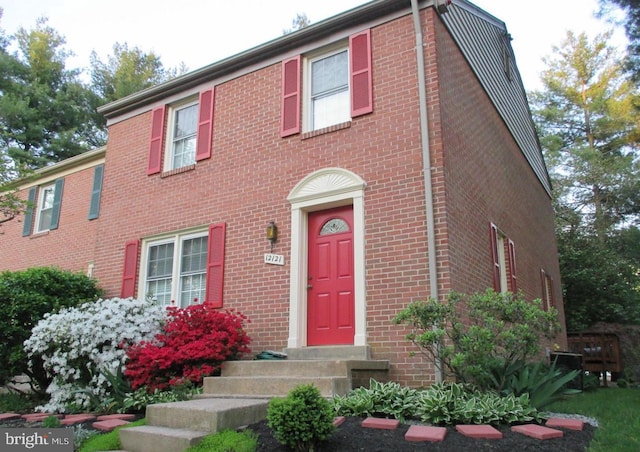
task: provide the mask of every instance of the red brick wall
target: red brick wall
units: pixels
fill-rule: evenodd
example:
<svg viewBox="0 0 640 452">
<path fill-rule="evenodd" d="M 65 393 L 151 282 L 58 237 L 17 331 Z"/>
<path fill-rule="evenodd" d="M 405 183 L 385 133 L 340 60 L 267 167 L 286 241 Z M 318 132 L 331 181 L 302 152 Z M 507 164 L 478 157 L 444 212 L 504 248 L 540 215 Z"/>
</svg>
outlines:
<svg viewBox="0 0 640 452">
<path fill-rule="evenodd" d="M 86 273 L 90 262 L 94 260 L 94 246 L 98 220 L 89 221 L 88 217 L 93 180 L 94 168 L 92 167 L 57 177 L 64 177 L 64 188 L 58 229 L 22 237 L 24 215 L 20 215 L 14 219 L 0 226 L 0 270 L 22 270 L 27 268 L 43 266 L 56 266 L 68 270 Z M 39 184 L 48 185 L 54 181 L 40 179 Z M 29 189 L 20 192 L 21 198 L 26 199 Z M 34 225 L 36 220 L 36 214 L 34 209 Z"/>
<path fill-rule="evenodd" d="M 540 270 L 543 269 L 554 278 L 554 291 L 559 309 L 560 321 L 564 325 L 557 251 L 554 233 L 553 212 L 550 198 L 538 180 L 483 89 L 441 23 L 436 26 L 438 38 L 438 73 L 443 146 L 438 152 L 444 162 L 448 255 L 450 266 L 451 290 L 469 293 L 483 287 L 492 287 L 492 275 L 490 239 L 490 223 L 494 223 L 515 244 L 518 288 L 529 299 L 542 298 Z M 566 339 L 562 336 L 557 339 L 561 343 Z"/>
<path fill-rule="evenodd" d="M 409 356 L 414 349 L 404 338 L 407 331 L 390 320 L 410 302 L 429 297 L 424 185 L 413 24 L 410 14 L 372 29 L 374 96 L 374 113 L 354 119 L 350 127 L 304 139 L 300 134 L 282 139 L 279 134 L 281 74 L 279 62 L 216 86 L 212 158 L 198 163 L 193 170 L 166 177 L 145 175 L 152 109 L 110 126 L 100 219 L 90 226 L 98 226 L 94 274 L 110 296 L 119 296 L 125 241 L 222 222 L 227 223 L 224 293 L 224 307 L 236 309 L 249 316 L 253 350 L 281 349 L 287 346 L 289 305 L 290 208 L 287 195 L 302 178 L 321 168 L 340 167 L 354 172 L 367 182 L 364 196 L 367 324 L 367 340 L 374 358 L 392 361 L 391 378 L 414 387 L 434 382 L 433 366 L 422 358 Z M 448 290 L 477 291 L 492 285 L 488 222 L 493 221 L 515 241 L 518 255 L 519 282 L 529 296 L 539 296 L 539 268 L 543 265 L 558 283 L 557 266 L 549 200 L 458 51 L 430 9 L 422 12 L 425 34 L 432 175 L 434 183 L 439 290 L 444 295 Z M 274 252 L 285 255 L 287 266 L 264 265 L 262 255 L 270 249 L 264 232 L 269 221 L 276 221 L 280 234 Z M 61 227 L 67 222 L 63 204 Z M 513 187 L 528 187 L 525 194 Z"/>
</svg>

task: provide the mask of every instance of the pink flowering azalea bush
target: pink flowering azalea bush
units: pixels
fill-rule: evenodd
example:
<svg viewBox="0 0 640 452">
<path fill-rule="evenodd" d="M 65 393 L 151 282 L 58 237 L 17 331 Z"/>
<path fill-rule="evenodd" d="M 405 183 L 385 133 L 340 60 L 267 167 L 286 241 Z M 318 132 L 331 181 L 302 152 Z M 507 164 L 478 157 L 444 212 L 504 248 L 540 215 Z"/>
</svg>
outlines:
<svg viewBox="0 0 640 452">
<path fill-rule="evenodd" d="M 214 375 L 224 361 L 239 358 L 242 354 L 250 352 L 249 345 L 250 339 L 244 330 L 244 324 L 249 321 L 244 315 L 230 311 L 222 311 L 207 302 L 183 308 L 171 308 L 168 312 L 168 319 L 161 333 L 157 334 L 154 339 L 129 346 L 126 351 L 127 358 L 125 374 L 134 390 L 145 386 L 150 391 L 167 389 L 172 386 L 189 382 L 201 385 L 203 377 Z"/>
</svg>

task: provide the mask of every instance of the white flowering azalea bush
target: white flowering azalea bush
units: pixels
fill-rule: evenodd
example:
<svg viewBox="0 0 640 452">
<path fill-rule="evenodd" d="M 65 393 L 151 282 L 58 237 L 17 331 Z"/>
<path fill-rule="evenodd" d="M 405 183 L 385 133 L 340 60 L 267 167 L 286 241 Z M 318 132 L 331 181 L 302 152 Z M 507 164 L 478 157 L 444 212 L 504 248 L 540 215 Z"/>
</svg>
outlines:
<svg viewBox="0 0 640 452">
<path fill-rule="evenodd" d="M 48 314 L 33 328 L 31 337 L 23 343 L 30 357 L 41 356 L 46 370 L 52 375 L 53 381 L 47 389 L 50 399 L 48 403 L 37 408 L 46 412 L 66 412 L 84 409 L 91 409 L 93 401 L 107 399 L 113 389 L 113 376 L 122 374 L 126 359 L 126 347 L 144 341 L 151 341 L 159 333 L 166 319 L 166 309 L 150 301 L 145 300 L 113 298 L 99 300 L 74 307 L 64 309 L 54 314 Z"/>
</svg>

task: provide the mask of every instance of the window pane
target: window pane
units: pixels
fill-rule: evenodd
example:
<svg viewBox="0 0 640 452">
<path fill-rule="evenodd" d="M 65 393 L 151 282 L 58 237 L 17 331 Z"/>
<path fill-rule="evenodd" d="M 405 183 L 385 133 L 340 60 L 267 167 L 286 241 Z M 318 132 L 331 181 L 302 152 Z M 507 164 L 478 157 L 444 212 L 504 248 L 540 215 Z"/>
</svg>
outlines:
<svg viewBox="0 0 640 452">
<path fill-rule="evenodd" d="M 55 189 L 53 185 L 42 189 L 42 194 L 41 203 L 39 207 L 39 218 L 37 228 L 38 231 L 44 231 L 50 229 L 53 209 L 53 205 Z"/>
<path fill-rule="evenodd" d="M 180 275 L 180 305 L 184 307 L 189 305 L 196 299 L 200 302 L 204 300 L 205 294 L 208 236 L 195 238 L 182 241 L 182 251 Z"/>
<path fill-rule="evenodd" d="M 320 235 L 326 235 L 344 232 L 349 232 L 349 225 L 344 221 L 340 219 L 332 219 L 324 224 L 320 232 Z"/>
<path fill-rule="evenodd" d="M 331 91 L 348 89 L 348 66 L 347 51 L 344 51 L 316 61 L 312 63 L 312 96 L 315 97 Z"/>
<path fill-rule="evenodd" d="M 175 111 L 173 137 L 173 147 L 172 168 L 178 168 L 195 163 L 196 139 L 198 112 L 198 104 L 195 104 Z"/>
<path fill-rule="evenodd" d="M 153 246 L 149 248 L 149 255 L 147 276 L 150 278 L 159 278 L 169 276 L 170 278 L 173 267 L 173 263 L 174 243 L 168 243 L 161 245 Z"/>
<path fill-rule="evenodd" d="M 313 100 L 313 117 L 313 129 L 315 130 L 351 120 L 350 113 L 350 106 L 349 91 L 342 92 L 334 95 Z"/>
</svg>

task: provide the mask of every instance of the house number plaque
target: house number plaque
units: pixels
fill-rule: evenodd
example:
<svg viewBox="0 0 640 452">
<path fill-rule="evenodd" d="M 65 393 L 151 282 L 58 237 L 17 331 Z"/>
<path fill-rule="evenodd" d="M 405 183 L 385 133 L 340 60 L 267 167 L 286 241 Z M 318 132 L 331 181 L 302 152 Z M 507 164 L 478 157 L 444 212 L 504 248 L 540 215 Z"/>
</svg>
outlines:
<svg viewBox="0 0 640 452">
<path fill-rule="evenodd" d="M 264 256 L 264 262 L 267 264 L 275 265 L 279 265 L 283 266 L 285 263 L 284 255 L 273 254 L 269 253 L 265 253 Z"/>
</svg>

